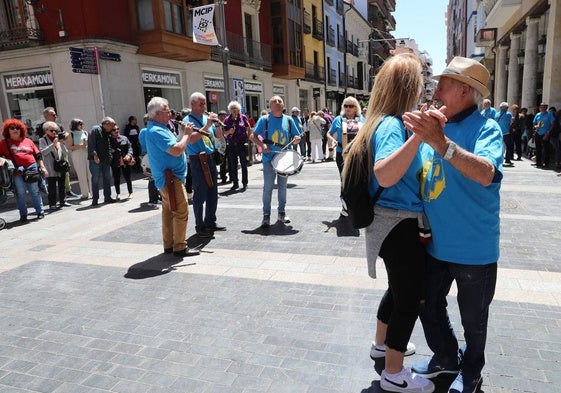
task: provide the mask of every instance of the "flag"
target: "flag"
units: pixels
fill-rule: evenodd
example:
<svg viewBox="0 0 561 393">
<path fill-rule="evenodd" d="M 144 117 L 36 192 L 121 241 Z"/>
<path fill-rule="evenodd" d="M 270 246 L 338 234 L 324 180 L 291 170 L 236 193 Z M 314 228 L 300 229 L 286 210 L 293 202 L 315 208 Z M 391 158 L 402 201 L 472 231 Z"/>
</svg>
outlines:
<svg viewBox="0 0 561 393">
<path fill-rule="evenodd" d="M 214 28 L 214 23 L 213 18 L 214 14 L 215 4 L 211 4 L 205 6 L 197 7 L 192 9 L 193 13 L 193 41 L 200 44 L 214 46 L 219 44 Z"/>
</svg>

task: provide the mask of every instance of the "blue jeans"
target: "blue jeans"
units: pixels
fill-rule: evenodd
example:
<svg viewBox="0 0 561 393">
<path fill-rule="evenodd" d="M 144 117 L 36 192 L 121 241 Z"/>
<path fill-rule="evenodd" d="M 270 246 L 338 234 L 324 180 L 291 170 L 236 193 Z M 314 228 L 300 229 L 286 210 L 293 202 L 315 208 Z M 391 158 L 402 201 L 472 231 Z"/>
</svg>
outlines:
<svg viewBox="0 0 561 393">
<path fill-rule="evenodd" d="M 13 176 L 13 183 L 16 197 L 16 201 L 20 216 L 27 216 L 28 212 L 27 205 L 27 191 L 32 199 L 31 200 L 33 206 L 37 214 L 44 213 L 42 198 L 40 194 L 38 182 L 30 183 L 25 183 L 22 176 Z"/>
<path fill-rule="evenodd" d="M 271 162 L 263 162 L 263 167 L 264 185 L 262 197 L 263 207 L 263 215 L 271 215 L 271 205 L 272 193 L 276 177 L 277 180 L 278 194 L 278 212 L 285 212 L 287 188 L 287 177 L 282 176 L 278 176 L 273 167 Z"/>
<path fill-rule="evenodd" d="M 459 345 L 446 309 L 447 305 L 446 297 L 454 280 L 458 288 L 457 298 L 466 345 L 461 367 L 464 378 L 478 378 L 485 363 L 484 351 L 486 343 L 489 307 L 494 295 L 497 276 L 497 262 L 485 265 L 464 265 L 441 261 L 428 255 L 428 262 L 425 304 L 420 307 L 420 317 L 428 345 L 434 354 L 433 359 L 437 364 L 447 367 L 457 366 L 457 360 Z"/>
<path fill-rule="evenodd" d="M 198 159 L 190 159 L 190 168 L 192 176 L 193 192 L 193 210 L 195 217 L 196 230 L 202 229 L 204 227 L 214 227 L 216 224 L 216 215 L 218 194 L 217 183 L 217 170 L 216 165 L 213 159 L 209 158 L 208 162 L 212 180 L 213 182 L 213 187 L 208 187 L 204 175 L 200 160 Z M 204 218 L 203 215 L 203 204 L 205 204 L 204 211 Z"/>
<path fill-rule="evenodd" d="M 100 173 L 103 178 L 103 192 L 105 200 L 109 200 L 111 197 L 111 169 L 109 164 L 101 163 L 97 164 L 92 160 L 89 161 L 89 166 L 92 178 L 92 199 L 97 202 L 99 198 L 99 185 Z"/>
<path fill-rule="evenodd" d="M 230 175 L 233 185 L 239 185 L 238 170 L 238 158 L 241 167 L 242 177 L 242 183 L 245 187 L 248 183 L 248 175 L 246 153 L 245 147 L 244 143 L 235 143 L 228 145 L 228 151 L 227 149 L 230 171 Z"/>
</svg>

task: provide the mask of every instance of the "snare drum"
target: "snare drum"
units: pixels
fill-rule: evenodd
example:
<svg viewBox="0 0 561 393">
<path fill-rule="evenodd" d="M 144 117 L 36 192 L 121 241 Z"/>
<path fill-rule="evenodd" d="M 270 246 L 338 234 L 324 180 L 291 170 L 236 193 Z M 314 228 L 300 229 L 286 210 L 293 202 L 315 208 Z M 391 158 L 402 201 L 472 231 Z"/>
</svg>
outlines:
<svg viewBox="0 0 561 393">
<path fill-rule="evenodd" d="M 296 174 L 300 172 L 304 164 L 304 161 L 299 153 L 293 150 L 284 150 L 275 154 L 275 156 L 272 161 L 272 165 L 277 174 L 281 176 L 288 176 Z"/>
</svg>

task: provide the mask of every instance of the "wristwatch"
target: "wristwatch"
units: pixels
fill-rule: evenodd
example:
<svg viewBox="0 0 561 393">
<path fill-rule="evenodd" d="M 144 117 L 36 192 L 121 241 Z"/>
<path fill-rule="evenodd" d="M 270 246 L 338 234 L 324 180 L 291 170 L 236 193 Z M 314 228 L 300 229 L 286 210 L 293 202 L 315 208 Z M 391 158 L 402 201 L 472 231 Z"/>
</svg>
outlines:
<svg viewBox="0 0 561 393">
<path fill-rule="evenodd" d="M 444 156 L 443 155 L 443 159 L 447 161 L 451 159 L 453 156 L 456 148 L 456 144 L 454 142 L 450 142 Z"/>
</svg>

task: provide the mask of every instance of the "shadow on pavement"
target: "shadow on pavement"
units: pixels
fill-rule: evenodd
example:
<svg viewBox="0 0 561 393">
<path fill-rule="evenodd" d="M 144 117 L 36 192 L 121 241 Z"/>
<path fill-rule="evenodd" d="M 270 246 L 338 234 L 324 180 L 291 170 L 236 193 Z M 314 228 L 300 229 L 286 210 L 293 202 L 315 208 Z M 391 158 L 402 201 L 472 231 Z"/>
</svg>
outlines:
<svg viewBox="0 0 561 393">
<path fill-rule="evenodd" d="M 323 224 L 327 226 L 324 232 L 329 232 L 330 229 L 335 228 L 336 230 L 337 237 L 359 237 L 361 232 L 357 229 L 353 228 L 351 221 L 347 217 L 339 216 L 338 218 L 330 222 L 328 221 L 322 221 Z"/>
<path fill-rule="evenodd" d="M 152 205 L 149 205 L 148 202 L 141 202 L 139 206 L 135 208 L 128 211 L 130 213 L 137 213 L 149 211 L 158 210 L 160 207 L 160 205 L 157 205 L 156 207 Z"/>
<path fill-rule="evenodd" d="M 265 236 L 283 236 L 294 235 L 300 232 L 297 230 L 293 229 L 293 227 L 277 221 L 276 223 L 268 227 L 264 228 L 260 226 L 255 229 L 251 230 L 242 230 L 241 232 L 245 234 L 249 234 Z"/>
<path fill-rule="evenodd" d="M 161 275 L 166 274 L 180 267 L 195 265 L 195 263 L 181 263 L 182 260 L 171 255 L 166 254 L 162 254 L 152 257 L 145 261 L 134 264 L 128 270 L 124 277 L 130 279 L 143 279 L 160 276 Z"/>
</svg>

